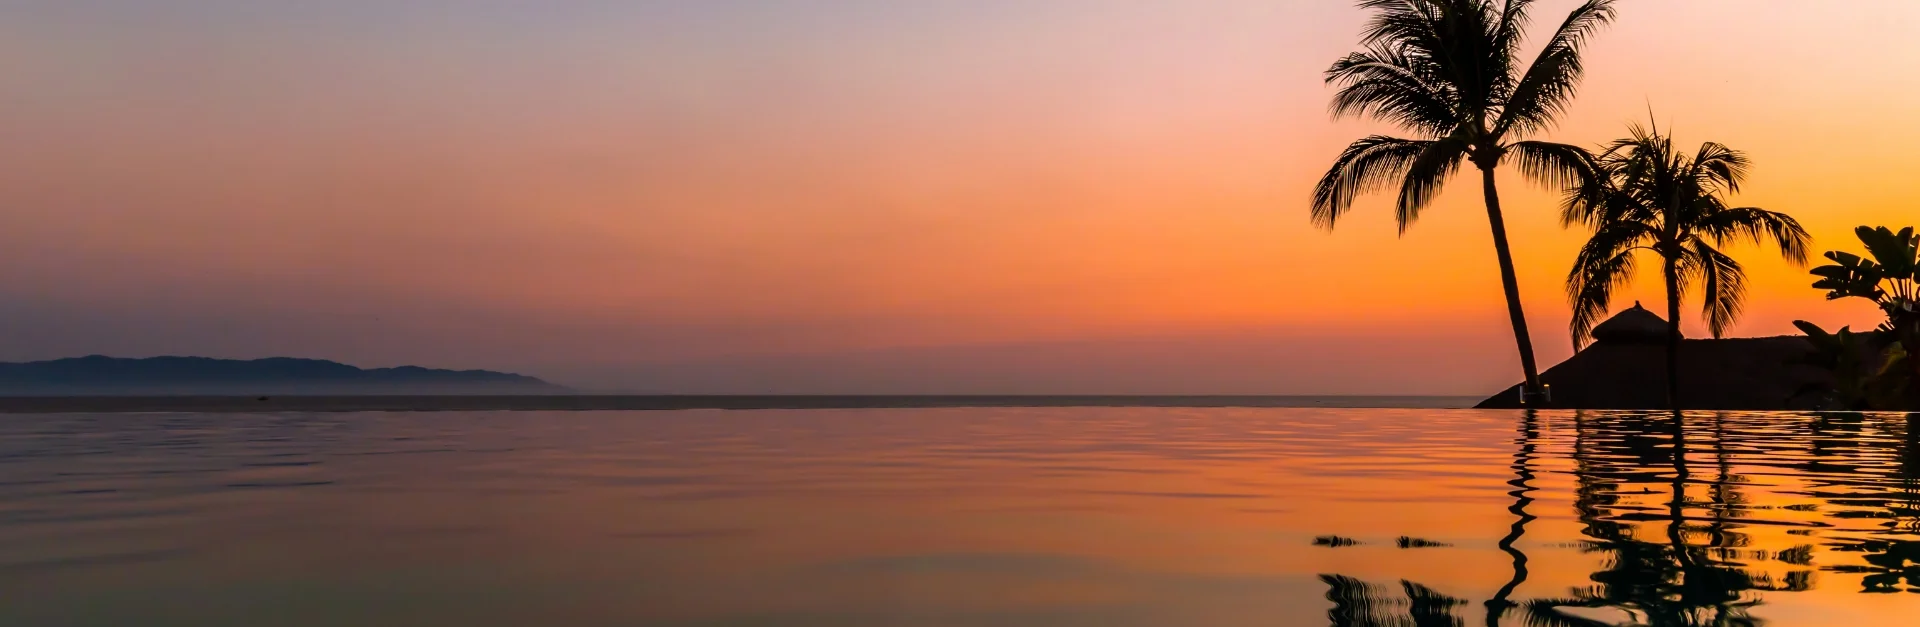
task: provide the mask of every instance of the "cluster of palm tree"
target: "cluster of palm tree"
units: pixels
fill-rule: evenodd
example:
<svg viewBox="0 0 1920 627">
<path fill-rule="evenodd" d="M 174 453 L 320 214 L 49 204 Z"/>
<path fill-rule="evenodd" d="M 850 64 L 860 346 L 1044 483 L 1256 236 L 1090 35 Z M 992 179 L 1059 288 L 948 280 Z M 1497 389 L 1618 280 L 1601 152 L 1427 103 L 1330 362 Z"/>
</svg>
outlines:
<svg viewBox="0 0 1920 627">
<path fill-rule="evenodd" d="M 1495 182 L 1495 169 L 1511 161 L 1529 179 L 1566 192 L 1562 222 L 1594 230 L 1566 281 L 1576 314 L 1571 329 L 1576 344 L 1584 343 L 1595 322 L 1607 313 L 1613 292 L 1630 280 L 1639 252 L 1651 252 L 1662 261 L 1667 295 L 1669 401 L 1678 407 L 1679 308 L 1682 297 L 1698 285 L 1710 330 L 1718 338 L 1740 314 L 1745 285 L 1743 269 L 1723 250 L 1736 240 L 1773 241 L 1787 260 L 1804 263 L 1809 238 L 1799 224 L 1785 214 L 1749 207 L 1729 207 L 1725 197 L 1737 192 L 1750 164 L 1742 153 L 1711 142 L 1688 154 L 1654 128 L 1630 128 L 1630 137 L 1613 142 L 1597 154 L 1579 146 L 1529 139 L 1548 130 L 1571 103 L 1584 70 L 1580 54 L 1588 39 L 1615 17 L 1615 0 L 1587 0 L 1563 19 L 1531 64 L 1517 58 L 1533 0 L 1361 0 L 1358 5 L 1374 13 L 1359 50 L 1335 62 L 1324 78 L 1338 89 L 1331 107 L 1335 116 L 1363 116 L 1394 123 L 1413 135 L 1412 139 L 1373 135 L 1350 144 L 1316 185 L 1311 206 L 1314 224 L 1331 230 L 1359 194 L 1397 185 L 1396 219 L 1403 233 L 1466 162 L 1480 171 L 1488 219 L 1524 377 L 1521 401 L 1534 405 L 1544 400 Z"/>
<path fill-rule="evenodd" d="M 1670 407 L 1679 408 L 1679 377 L 1680 309 L 1683 296 L 1697 287 L 1703 300 L 1703 315 L 1714 338 L 1722 338 L 1742 311 L 1745 292 L 1744 268 L 1723 250 L 1736 240 L 1772 241 L 1786 260 L 1804 266 L 1810 237 L 1791 216 L 1755 207 L 1730 207 L 1725 197 L 1738 191 L 1750 166 L 1742 153 L 1713 142 L 1703 143 L 1692 155 L 1676 148 L 1670 137 L 1661 135 L 1655 127 L 1632 126 L 1629 137 L 1615 141 L 1595 158 L 1595 176 L 1581 181 L 1568 192 L 1562 216 L 1563 225 L 1587 225 L 1594 233 L 1578 254 L 1566 285 L 1575 310 L 1571 326 L 1576 345 L 1585 343 L 1594 325 L 1609 311 L 1613 291 L 1631 279 L 1639 252 L 1652 252 L 1660 261 L 1667 299 L 1667 394 Z"/>
</svg>

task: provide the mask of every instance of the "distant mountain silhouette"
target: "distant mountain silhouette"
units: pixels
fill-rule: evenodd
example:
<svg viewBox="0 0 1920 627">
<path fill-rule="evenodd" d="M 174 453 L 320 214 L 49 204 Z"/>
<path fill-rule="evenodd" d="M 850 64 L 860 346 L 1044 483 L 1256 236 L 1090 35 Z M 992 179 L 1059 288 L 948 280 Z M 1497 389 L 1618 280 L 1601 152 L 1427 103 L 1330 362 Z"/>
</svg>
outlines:
<svg viewBox="0 0 1920 627">
<path fill-rule="evenodd" d="M 550 394 L 571 392 L 566 388 L 524 375 L 482 370 L 446 370 L 407 366 L 392 368 L 364 369 L 331 361 L 280 357 L 254 360 L 233 360 L 193 357 L 117 358 L 97 355 L 84 357 L 22 363 L 0 363 L 0 395 L 40 396 L 63 395 L 252 395 L 285 394 L 337 395 L 410 394 Z"/>
</svg>

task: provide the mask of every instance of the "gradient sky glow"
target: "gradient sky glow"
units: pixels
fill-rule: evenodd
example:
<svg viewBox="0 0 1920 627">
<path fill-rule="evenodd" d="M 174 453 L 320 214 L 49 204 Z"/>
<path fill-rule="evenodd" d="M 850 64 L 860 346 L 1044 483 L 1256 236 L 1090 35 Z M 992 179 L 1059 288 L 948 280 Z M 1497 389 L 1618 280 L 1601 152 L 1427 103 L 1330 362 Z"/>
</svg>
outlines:
<svg viewBox="0 0 1920 627">
<path fill-rule="evenodd" d="M 1308 189 L 1345 143 L 1386 126 L 1329 119 L 1320 71 L 1354 46 L 1365 15 L 1344 1 L 1176 0 L 712 0 L 570 1 L 14 0 L 0 8 L 0 361 L 89 354 L 325 357 L 368 366 L 408 364 L 517 370 L 593 389 L 690 392 L 1485 393 L 1518 379 L 1477 185 L 1455 185 L 1405 237 L 1395 237 L 1386 194 L 1367 198 L 1333 235 L 1308 225 Z M 1814 233 L 1817 249 L 1854 248 L 1852 225 L 1920 223 L 1909 180 L 1920 138 L 1916 2 L 1630 1 L 1592 49 L 1580 100 L 1551 139 L 1595 146 L 1652 112 L 1686 144 L 1712 139 L 1749 152 L 1759 167 L 1739 202 L 1794 213 Z M 1510 174 L 1501 180 L 1536 343 L 1546 364 L 1570 354 L 1561 281 L 1583 234 L 1558 228 L 1553 198 Z M 1753 287 L 1740 335 L 1785 334 L 1794 318 L 1867 326 L 1876 322 L 1870 304 L 1826 303 L 1804 274 L 1757 248 L 1738 248 Z M 1533 33 L 1543 33 L 1576 2 L 1540 2 Z M 1651 274 L 1626 299 L 1660 300 Z"/>
</svg>

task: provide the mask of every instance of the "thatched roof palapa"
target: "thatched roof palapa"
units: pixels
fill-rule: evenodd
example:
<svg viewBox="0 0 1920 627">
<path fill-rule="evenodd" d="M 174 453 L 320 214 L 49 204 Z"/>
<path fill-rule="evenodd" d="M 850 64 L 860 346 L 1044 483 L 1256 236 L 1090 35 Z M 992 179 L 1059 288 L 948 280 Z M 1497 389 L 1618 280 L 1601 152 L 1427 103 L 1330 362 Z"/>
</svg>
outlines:
<svg viewBox="0 0 1920 627">
<path fill-rule="evenodd" d="M 1814 348 L 1805 336 L 1684 340 L 1679 345 L 1681 372 L 1680 406 L 1689 409 L 1769 410 L 1804 409 L 1810 400 L 1798 394 L 1810 385 L 1831 380 L 1829 374 L 1801 362 Z M 1550 408 L 1595 409 L 1656 409 L 1666 407 L 1666 321 L 1637 304 L 1596 327 L 1592 333 L 1596 342 L 1540 375 L 1551 391 L 1551 399 L 1540 406 Z M 1517 386 L 1482 402 L 1480 408 L 1519 408 Z"/>
<path fill-rule="evenodd" d="M 1617 314 L 1594 328 L 1591 334 L 1596 342 L 1621 344 L 1665 343 L 1669 330 L 1667 321 L 1640 305 L 1637 301 L 1634 306 Z"/>
</svg>

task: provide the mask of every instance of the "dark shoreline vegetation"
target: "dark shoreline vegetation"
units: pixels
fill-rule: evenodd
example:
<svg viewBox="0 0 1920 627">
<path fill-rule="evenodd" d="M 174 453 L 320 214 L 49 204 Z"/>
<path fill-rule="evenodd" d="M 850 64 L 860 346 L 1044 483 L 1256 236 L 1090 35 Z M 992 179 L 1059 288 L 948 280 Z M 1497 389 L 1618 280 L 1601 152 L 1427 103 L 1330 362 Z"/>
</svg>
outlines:
<svg viewBox="0 0 1920 627">
<path fill-rule="evenodd" d="M 1714 339 L 1684 340 L 1677 325 L 1636 305 L 1590 330 L 1595 342 L 1544 375 L 1551 396 L 1527 404 L 1517 386 L 1482 402 L 1478 408 L 1653 409 L 1884 411 L 1920 411 L 1920 360 L 1912 356 L 1920 344 L 1920 237 L 1911 226 L 1900 231 L 1862 226 L 1855 231 L 1868 253 L 1866 258 L 1839 250 L 1823 255 L 1835 263 L 1814 268 L 1815 288 L 1828 290 L 1828 299 L 1861 298 L 1874 301 L 1887 320 L 1874 330 L 1856 333 L 1846 326 L 1831 333 L 1807 321 L 1795 321 L 1807 335 L 1766 338 L 1721 338 L 1722 323 L 1713 324 Z M 1624 280 L 1622 273 L 1581 268 L 1568 282 L 1590 313 L 1604 310 L 1610 284 Z M 1707 316 L 1738 309 L 1739 294 L 1707 277 Z M 1589 334 L 1580 317 L 1574 323 L 1577 339 Z M 1615 251 L 1623 244 L 1609 241 L 1598 247 Z M 1670 272 L 1669 295 L 1677 292 Z M 1669 313 L 1679 309 L 1669 300 Z"/>
<path fill-rule="evenodd" d="M 1565 409 L 1653 409 L 1671 404 L 1667 359 L 1671 353 L 1688 369 L 1682 372 L 1685 384 L 1678 389 L 1678 401 L 1684 408 L 1726 410 L 1777 411 L 1807 411 L 1828 408 L 1822 390 L 1832 387 L 1833 375 L 1814 364 L 1815 345 L 1803 336 L 1680 340 L 1677 353 L 1668 352 L 1666 323 L 1637 304 L 1595 330 L 1600 339 L 1542 375 L 1542 379 L 1552 392 L 1544 406 Z M 1476 404 L 1481 409 L 1521 409 L 1517 385 Z"/>
<path fill-rule="evenodd" d="M 1333 117 L 1362 117 L 1393 124 L 1413 138 L 1370 135 L 1343 149 L 1312 192 L 1311 222 L 1331 231 L 1359 195 L 1398 187 L 1394 208 L 1398 229 L 1405 234 L 1450 179 L 1469 164 L 1479 171 L 1492 241 L 1522 372 L 1522 383 L 1482 403 L 1481 407 L 1582 408 L 1920 410 L 1920 272 L 1913 229 L 1858 228 L 1869 257 L 1834 250 L 1824 256 L 1835 263 L 1812 270 L 1829 299 L 1872 299 L 1888 317 L 1873 334 L 1831 333 L 1800 320 L 1806 338 L 1766 338 L 1715 344 L 1682 341 L 1681 301 L 1691 294 L 1703 300 L 1702 315 L 1715 341 L 1719 342 L 1745 309 L 1745 268 L 1726 251 L 1739 244 L 1773 244 L 1787 262 L 1804 266 L 1812 241 L 1805 229 L 1786 213 L 1732 203 L 1754 164 L 1743 152 L 1709 140 L 1689 153 L 1654 124 L 1629 126 L 1628 137 L 1603 144 L 1597 153 L 1575 145 L 1526 139 L 1550 130 L 1572 102 L 1584 72 L 1581 50 L 1615 15 L 1615 0 L 1589 0 L 1568 13 L 1531 64 L 1519 59 L 1531 0 L 1360 0 L 1359 7 L 1373 12 L 1358 50 L 1336 61 L 1323 74 L 1337 91 L 1330 106 Z M 1503 162 L 1562 196 L 1562 227 L 1584 227 L 1592 232 L 1565 280 L 1574 313 L 1569 329 L 1576 349 L 1583 347 L 1594 324 L 1610 312 L 1613 292 L 1631 282 L 1643 252 L 1658 259 L 1665 290 L 1665 317 L 1641 316 L 1657 323 L 1659 351 L 1611 346 L 1581 352 L 1543 376 L 1536 365 L 1494 175 Z M 1649 385 L 1664 389 L 1655 401 Z"/>
</svg>

